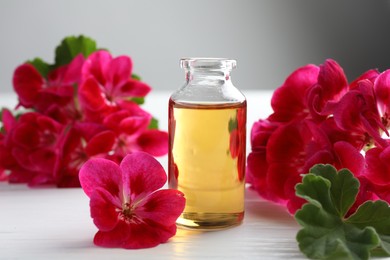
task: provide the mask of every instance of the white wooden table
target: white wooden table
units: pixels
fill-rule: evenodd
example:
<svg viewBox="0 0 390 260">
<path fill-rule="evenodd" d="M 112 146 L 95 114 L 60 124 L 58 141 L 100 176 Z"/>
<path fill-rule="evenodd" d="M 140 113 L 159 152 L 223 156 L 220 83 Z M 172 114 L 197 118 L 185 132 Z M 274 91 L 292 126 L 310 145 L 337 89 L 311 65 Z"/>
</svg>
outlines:
<svg viewBox="0 0 390 260">
<path fill-rule="evenodd" d="M 25 185 L 11 185 L 7 183 L 0 183 L 0 259 L 143 259 L 258 259 L 305 259 L 298 248 L 295 236 L 299 228 L 293 217 L 288 214 L 285 209 L 263 200 L 254 192 L 250 190 L 246 190 L 246 211 L 243 224 L 234 228 L 212 232 L 197 232 L 178 229 L 177 234 L 166 243 L 150 249 L 133 250 L 100 248 L 95 246 L 92 241 L 93 237 L 97 230 L 92 221 L 89 214 L 89 200 L 80 188 L 63 189 L 49 188 L 29 188 Z M 248 141 L 251 127 L 254 121 L 260 118 L 264 118 L 271 113 L 270 102 L 272 91 L 243 91 L 248 100 Z M 150 112 L 159 119 L 161 129 L 167 130 L 167 104 L 170 93 L 154 91 L 147 98 L 144 108 Z M 16 103 L 16 98 L 14 94 L 0 94 L 0 106 L 13 107 Z M 167 156 L 159 158 L 166 170 L 167 164 Z M 250 145 L 246 150 L 250 151 Z"/>
</svg>

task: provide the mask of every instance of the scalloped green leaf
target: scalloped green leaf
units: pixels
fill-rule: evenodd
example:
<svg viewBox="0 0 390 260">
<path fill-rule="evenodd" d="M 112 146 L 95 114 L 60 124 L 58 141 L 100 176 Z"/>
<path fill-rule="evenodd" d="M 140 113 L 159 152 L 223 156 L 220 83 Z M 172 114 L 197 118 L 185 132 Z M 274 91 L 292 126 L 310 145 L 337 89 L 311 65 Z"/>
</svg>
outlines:
<svg viewBox="0 0 390 260">
<path fill-rule="evenodd" d="M 330 194 L 332 201 L 332 203 L 335 207 L 335 209 L 340 217 L 345 215 L 351 207 L 355 200 L 359 190 L 359 182 L 353 175 L 349 170 L 345 169 L 340 170 L 337 174 L 337 170 L 331 165 L 318 164 L 311 168 L 309 172 L 322 177 L 330 181 Z"/>
<path fill-rule="evenodd" d="M 301 183 L 296 186 L 296 195 L 309 201 L 301 209 L 296 212 L 295 218 L 302 228 L 298 233 L 296 237 L 301 251 L 308 257 L 314 259 L 368 259 L 372 251 L 379 251 L 378 248 L 386 254 L 390 254 L 390 207 L 385 201 L 367 202 L 360 206 L 354 214 L 348 218 L 346 216 L 347 212 L 355 201 L 359 186 L 359 182 L 348 169 L 344 169 L 337 172 L 333 166 L 327 165 L 316 165 L 303 178 Z"/>
<path fill-rule="evenodd" d="M 368 226 L 374 227 L 376 231 L 381 239 L 381 245 L 383 249 L 390 255 L 390 220 L 389 222 L 390 214 L 390 208 L 388 203 L 382 200 L 374 201 L 368 201 L 361 205 L 355 213 L 348 218 L 346 222 L 361 228 Z"/>
<path fill-rule="evenodd" d="M 56 67 L 70 63 L 78 54 L 82 53 L 84 57 L 88 57 L 92 53 L 97 50 L 96 43 L 93 39 L 81 35 L 77 37 L 73 36 L 67 37 L 63 39 L 59 46 L 55 49 L 55 65 Z"/>
</svg>

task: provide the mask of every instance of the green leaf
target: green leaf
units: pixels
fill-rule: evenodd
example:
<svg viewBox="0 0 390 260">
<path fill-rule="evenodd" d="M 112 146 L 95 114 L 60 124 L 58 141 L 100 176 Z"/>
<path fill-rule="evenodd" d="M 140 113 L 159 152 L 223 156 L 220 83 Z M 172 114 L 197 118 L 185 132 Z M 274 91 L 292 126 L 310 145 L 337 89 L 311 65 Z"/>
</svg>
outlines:
<svg viewBox="0 0 390 260">
<path fill-rule="evenodd" d="M 331 165 L 318 164 L 311 168 L 309 172 L 322 177 L 330 181 L 331 184 L 330 189 L 330 193 L 333 204 L 340 217 L 344 216 L 348 211 L 353 204 L 355 200 L 359 190 L 359 182 L 353 175 L 350 171 L 346 169 L 342 169 L 338 175 L 337 170 Z"/>
<path fill-rule="evenodd" d="M 141 105 L 145 103 L 145 98 L 143 97 L 134 97 L 130 99 L 132 101 L 138 104 L 139 105 Z"/>
<path fill-rule="evenodd" d="M 295 217 L 297 221 L 302 227 L 296 236 L 300 249 L 307 257 L 315 259 L 369 259 L 371 251 L 377 251 L 379 246 L 385 253 L 390 254 L 390 207 L 385 201 L 367 202 L 360 206 L 354 214 L 347 219 L 346 214 L 355 201 L 359 187 L 359 182 L 348 169 L 344 169 L 337 172 L 333 166 L 327 165 L 316 165 L 303 178 L 302 182 L 296 186 L 296 195 L 303 198 L 308 201 L 301 209 L 296 212 Z"/>
<path fill-rule="evenodd" d="M 131 78 L 132 78 L 139 81 L 141 80 L 141 77 L 138 75 L 133 73 L 131 76 Z"/>
<path fill-rule="evenodd" d="M 45 78 L 47 78 L 47 76 L 50 70 L 50 65 L 45 62 L 41 59 L 40 58 L 36 58 L 27 62 L 34 66 L 41 75 Z"/>
<path fill-rule="evenodd" d="M 78 55 L 78 54 L 82 53 L 84 57 L 88 57 L 92 53 L 97 50 L 96 43 L 93 39 L 81 35 L 77 37 L 73 36 L 65 37 L 55 51 L 55 67 L 56 67 L 70 63 L 72 59 Z"/>
<path fill-rule="evenodd" d="M 158 129 L 158 121 L 157 119 L 153 117 L 148 127 L 148 129 Z"/>
<path fill-rule="evenodd" d="M 390 220 L 389 222 L 390 214 L 390 208 L 388 204 L 384 201 L 379 200 L 374 202 L 372 201 L 368 201 L 361 205 L 353 215 L 349 217 L 346 222 L 354 225 L 361 228 L 368 226 L 374 227 L 376 231 L 381 239 L 381 245 L 384 250 L 390 255 Z"/>
</svg>

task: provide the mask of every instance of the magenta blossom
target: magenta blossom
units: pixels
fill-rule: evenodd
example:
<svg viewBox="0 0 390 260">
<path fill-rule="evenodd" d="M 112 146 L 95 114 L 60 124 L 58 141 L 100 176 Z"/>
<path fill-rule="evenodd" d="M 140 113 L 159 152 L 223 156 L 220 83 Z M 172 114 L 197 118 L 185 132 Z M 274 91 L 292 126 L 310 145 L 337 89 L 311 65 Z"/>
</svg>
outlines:
<svg viewBox="0 0 390 260">
<path fill-rule="evenodd" d="M 390 70 L 386 70 L 386 71 L 379 75 L 376 80 L 374 84 L 374 89 L 377 99 L 378 105 L 378 109 L 381 116 L 382 116 L 383 122 L 386 127 L 390 127 Z"/>
<path fill-rule="evenodd" d="M 307 102 L 305 98 L 305 94 L 315 83 L 318 77 L 319 69 L 316 65 L 307 65 L 299 68 L 295 71 L 287 78 L 282 86 L 275 91 L 272 97 L 271 103 L 274 113 L 270 116 L 270 120 L 276 121 L 287 122 L 292 120 L 296 118 L 302 118 L 308 116 L 309 110 L 307 106 Z"/>
<path fill-rule="evenodd" d="M 130 102 L 132 98 L 145 96 L 150 92 L 150 87 L 144 83 L 136 79 L 132 78 L 132 62 L 130 58 L 126 56 L 120 56 L 114 59 L 109 52 L 102 50 L 91 54 L 86 61 L 82 69 L 83 82 L 80 86 L 78 91 L 81 105 L 88 119 L 94 121 L 100 121 L 107 115 L 118 110 L 123 102 Z"/>
<path fill-rule="evenodd" d="M 385 200 L 390 201 L 390 146 L 385 147 L 387 148 L 377 147 L 373 148 L 366 152 L 367 171 L 366 176 L 372 186 L 372 188 L 376 193 L 378 197 Z"/>
<path fill-rule="evenodd" d="M 324 111 L 327 107 L 332 105 L 332 103 L 337 102 L 344 94 L 348 89 L 348 83 L 345 75 L 343 70 L 338 63 L 333 60 L 329 59 L 324 62 L 320 67 L 320 71 L 317 80 L 316 84 L 312 85 L 309 90 L 307 94 L 307 104 L 312 116 L 314 120 L 322 120 L 328 116 L 327 111 Z"/>
<path fill-rule="evenodd" d="M 184 209 L 185 203 L 184 195 L 180 191 L 171 189 L 159 190 L 164 184 L 167 178 L 163 167 L 151 156 L 145 153 L 140 152 L 127 155 L 119 165 L 109 160 L 103 159 L 92 159 L 83 165 L 80 171 L 80 181 L 84 191 L 90 199 L 91 217 L 99 230 L 94 237 L 94 243 L 99 246 L 108 247 L 119 247 L 133 249 L 153 247 L 165 242 L 176 233 L 176 226 L 175 222 Z"/>
<path fill-rule="evenodd" d="M 22 115 L 18 118 L 14 118 L 9 111 L 5 110 L 3 114 L 4 118 L 5 134 L 0 154 L 3 160 L 0 164 L 5 169 L 9 169 L 9 182 L 27 182 L 32 186 L 40 184 L 51 184 L 54 182 L 53 177 L 53 170 L 58 157 L 56 148 L 57 140 L 63 129 L 63 126 L 51 118 L 35 112 L 28 112 Z"/>
<path fill-rule="evenodd" d="M 390 96 L 387 92 L 390 88 L 389 71 L 381 73 L 375 70 L 369 70 L 349 84 L 341 67 L 334 60 L 328 60 L 320 66 L 309 65 L 299 68 L 289 76 L 283 85 L 275 91 L 271 103 L 274 113 L 264 120 L 260 120 L 253 125 L 251 137 L 252 152 L 248 155 L 247 166 L 247 181 L 262 197 L 286 206 L 292 214 L 303 205 L 305 201 L 295 196 L 295 185 L 302 181 L 302 175 L 306 173 L 316 164 L 331 164 L 338 169 L 347 168 L 360 180 L 364 189 L 359 192 L 357 201 L 352 210 L 356 209 L 363 201 L 382 198 L 390 202 L 390 196 L 388 190 L 390 186 L 390 169 L 388 161 L 390 152 L 388 135 Z M 367 151 L 365 155 L 362 151 Z"/>
<path fill-rule="evenodd" d="M 77 123 L 65 131 L 63 133 L 58 140 L 59 159 L 55 165 L 54 174 L 57 186 L 62 187 L 80 187 L 78 174 L 81 167 L 89 158 L 105 158 L 112 150 L 116 137 L 114 133 L 108 130 L 102 125 L 91 123 Z M 124 157 L 120 157 L 121 160 Z"/>
<path fill-rule="evenodd" d="M 18 67 L 14 72 L 13 81 L 14 88 L 19 98 L 19 105 L 28 108 L 32 108 L 36 111 L 51 117 L 56 120 L 63 123 L 70 121 L 78 120 L 81 116 L 79 111 L 74 101 L 75 91 L 75 85 L 80 83 L 81 79 L 81 69 L 84 62 L 84 57 L 80 54 L 73 59 L 71 63 L 52 70 L 48 75 L 46 80 L 33 65 L 26 63 Z"/>
<path fill-rule="evenodd" d="M 116 139 L 113 149 L 115 156 L 122 158 L 127 154 L 132 152 L 141 151 L 146 152 L 154 156 L 160 156 L 167 153 L 168 136 L 166 132 L 155 129 L 149 129 L 148 127 L 151 121 L 152 117 L 150 114 L 143 110 L 137 105 L 133 104 L 132 108 L 123 109 L 119 111 L 112 113 L 103 120 L 103 125 L 115 133 Z"/>
<path fill-rule="evenodd" d="M 355 89 L 349 91 L 335 104 L 332 112 L 336 123 L 340 128 L 349 132 L 355 135 L 366 135 L 372 138 L 376 143 L 386 146 L 386 141 L 381 138 L 381 132 L 378 130 L 382 130 L 388 134 L 387 130 L 381 122 L 374 93 L 373 83 L 368 80 L 361 80 Z"/>
<path fill-rule="evenodd" d="M 90 53 L 71 54 L 67 52 L 69 45 L 60 47 L 64 53 L 56 53 L 56 64 L 48 64 L 40 60 L 30 63 L 25 63 L 16 68 L 13 78 L 13 84 L 19 100 L 18 108 L 23 107 L 29 109 L 16 112 L 14 117 L 9 110 L 4 110 L 1 118 L 3 125 L 0 131 L 0 180 L 35 185 L 48 184 L 60 187 L 80 187 L 78 175 L 81 167 L 90 158 L 104 158 L 119 163 L 127 154 L 139 151 L 146 152 L 154 156 L 166 155 L 168 148 L 168 133 L 157 129 L 157 122 L 150 113 L 142 109 L 139 104 L 151 88 L 132 74 L 132 63 L 131 58 L 123 55 L 113 59 L 108 51 L 97 51 Z M 79 46 L 83 41 L 75 43 L 71 40 L 67 44 L 76 44 L 80 50 L 85 50 Z"/>
</svg>

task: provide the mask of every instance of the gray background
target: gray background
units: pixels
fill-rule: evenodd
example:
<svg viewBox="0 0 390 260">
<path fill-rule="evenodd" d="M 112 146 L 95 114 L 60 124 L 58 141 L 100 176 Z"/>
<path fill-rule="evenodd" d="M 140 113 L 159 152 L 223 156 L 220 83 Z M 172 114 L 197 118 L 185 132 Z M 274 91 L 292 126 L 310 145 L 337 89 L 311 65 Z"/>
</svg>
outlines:
<svg viewBox="0 0 390 260">
<path fill-rule="evenodd" d="M 168 0 L 164 1 L 100 0 L 0 0 L 0 92 L 12 92 L 12 75 L 15 67 L 27 60 L 38 56 L 51 63 L 54 59 L 54 49 L 64 36 L 84 34 L 95 39 L 100 47 L 108 48 L 114 56 L 124 54 L 132 57 L 134 64 L 134 72 L 138 74 L 155 89 L 161 89 L 173 91 L 182 84 L 184 77 L 178 62 L 181 57 L 197 56 L 208 57 L 225 57 L 238 59 L 238 67 L 232 75 L 235 85 L 242 89 L 274 89 L 282 84 L 287 75 L 300 66 L 310 63 L 321 64 L 327 58 L 334 58 L 341 64 L 350 80 L 371 67 L 384 70 L 390 67 L 390 0 L 329 0 L 325 1 L 305 0 Z"/>
</svg>

